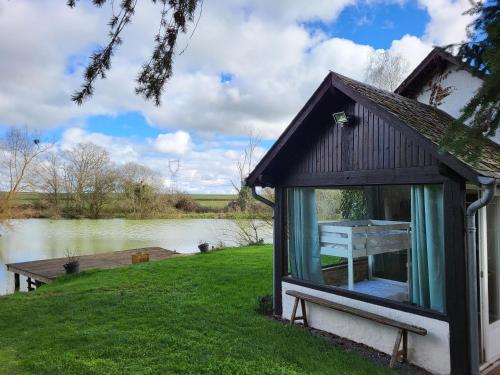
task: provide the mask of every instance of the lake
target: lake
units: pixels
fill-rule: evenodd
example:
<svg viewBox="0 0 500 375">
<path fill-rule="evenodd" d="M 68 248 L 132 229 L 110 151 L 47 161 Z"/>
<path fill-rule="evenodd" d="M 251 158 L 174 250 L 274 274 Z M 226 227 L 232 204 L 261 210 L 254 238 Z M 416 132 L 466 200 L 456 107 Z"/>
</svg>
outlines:
<svg viewBox="0 0 500 375">
<path fill-rule="evenodd" d="M 205 241 L 211 245 L 216 245 L 222 240 L 226 246 L 236 245 L 234 234 L 237 226 L 232 220 L 220 219 L 185 219 L 173 220 L 169 219 L 147 220 L 111 219 L 92 220 L 88 219 L 74 220 L 25 219 L 27 220 L 12 220 L 6 225 L 0 227 L 0 295 L 12 293 L 14 288 L 14 278 L 12 273 L 7 271 L 5 264 L 17 262 L 64 257 L 69 250 L 77 255 L 92 254 L 151 246 L 157 246 L 184 253 L 198 252 L 197 244 L 201 241 Z M 263 235 L 265 242 L 272 242 L 272 232 L 270 228 Z M 21 290 L 27 290 L 25 278 L 21 277 Z"/>
</svg>

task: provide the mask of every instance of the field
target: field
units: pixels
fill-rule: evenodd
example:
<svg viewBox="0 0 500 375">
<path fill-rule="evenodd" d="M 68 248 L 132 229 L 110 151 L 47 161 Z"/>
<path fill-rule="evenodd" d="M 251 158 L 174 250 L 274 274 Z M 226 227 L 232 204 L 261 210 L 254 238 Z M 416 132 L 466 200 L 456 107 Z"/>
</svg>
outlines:
<svg viewBox="0 0 500 375">
<path fill-rule="evenodd" d="M 31 293 L 19 293 L 0 299 L 0 374 L 271 374 L 387 374 L 396 373 L 362 358 L 355 353 L 345 351 L 299 327 L 291 327 L 255 312 L 257 297 L 270 293 L 272 286 L 272 252 L 270 246 L 231 249 L 143 264 L 112 270 L 96 270 L 65 278 Z"/>
<path fill-rule="evenodd" d="M 203 207 L 216 208 L 225 208 L 228 204 L 236 199 L 236 195 L 232 195 L 206 194 L 189 194 L 193 199 Z"/>
<path fill-rule="evenodd" d="M 198 203 L 203 207 L 218 208 L 222 208 L 227 206 L 228 204 L 236 199 L 236 195 L 228 194 L 187 194 L 190 196 Z M 41 193 L 33 192 L 21 192 L 16 195 L 16 199 L 15 203 L 19 205 L 26 204 L 32 204 L 39 199 L 42 195 Z"/>
</svg>

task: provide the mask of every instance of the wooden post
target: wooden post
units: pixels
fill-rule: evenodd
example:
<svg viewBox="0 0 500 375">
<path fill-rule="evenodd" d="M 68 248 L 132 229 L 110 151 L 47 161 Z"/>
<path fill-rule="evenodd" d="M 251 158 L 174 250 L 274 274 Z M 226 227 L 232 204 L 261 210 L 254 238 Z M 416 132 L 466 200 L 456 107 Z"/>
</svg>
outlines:
<svg viewBox="0 0 500 375">
<path fill-rule="evenodd" d="M 354 269 L 353 260 L 354 262 L 353 253 L 353 242 L 352 238 L 353 238 L 352 228 L 348 228 L 350 229 L 349 238 L 351 239 L 347 245 L 348 249 L 348 289 L 350 290 L 354 290 Z"/>
<path fill-rule="evenodd" d="M 465 301 L 467 293 L 466 268 L 465 229 L 464 231 L 466 201 L 465 192 L 465 182 L 461 179 L 454 179 L 450 178 L 443 184 L 445 243 L 445 253 L 446 301 L 446 310 L 449 320 L 451 374 L 464 375 L 469 373 L 470 363 L 468 330 L 467 307 Z"/>
<path fill-rule="evenodd" d="M 14 273 L 14 291 L 16 292 L 20 290 L 20 275 L 18 273 Z"/>
<path fill-rule="evenodd" d="M 305 301 L 302 299 L 301 298 L 301 303 L 302 315 L 304 327 L 308 327 L 308 323 L 306 309 Z"/>
<path fill-rule="evenodd" d="M 402 358 L 402 362 L 406 362 L 407 361 L 408 349 L 408 331 L 405 330 L 403 333 L 403 345 Z"/>
<path fill-rule="evenodd" d="M 30 277 L 27 278 L 28 291 L 32 291 L 33 290 L 32 285 L 32 281 Z"/>
<path fill-rule="evenodd" d="M 273 280 L 273 312 L 275 316 L 282 316 L 282 279 L 285 265 L 283 260 L 286 259 L 285 252 L 285 241 L 283 240 L 285 232 L 284 225 L 284 215 L 285 217 L 284 207 L 285 193 L 283 188 L 276 187 L 275 190 L 274 223 L 274 235 Z"/>
</svg>

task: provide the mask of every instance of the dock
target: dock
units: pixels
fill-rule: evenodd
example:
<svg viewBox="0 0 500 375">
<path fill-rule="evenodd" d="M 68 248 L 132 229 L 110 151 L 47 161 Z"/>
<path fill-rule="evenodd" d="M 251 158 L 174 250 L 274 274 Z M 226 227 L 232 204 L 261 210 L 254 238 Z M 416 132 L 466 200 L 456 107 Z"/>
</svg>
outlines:
<svg viewBox="0 0 500 375">
<path fill-rule="evenodd" d="M 63 266 L 67 261 L 67 257 L 58 258 L 6 264 L 7 270 L 14 273 L 15 291 L 19 291 L 20 287 L 20 275 L 27 277 L 28 292 L 44 284 L 51 283 L 57 278 L 66 274 Z M 148 247 L 142 248 L 88 255 L 84 255 L 78 256 L 80 264 L 80 271 L 94 269 L 107 269 L 127 266 L 132 264 L 132 255 L 140 252 L 149 254 L 149 261 L 156 261 L 173 257 L 187 255 L 159 247 Z"/>
</svg>

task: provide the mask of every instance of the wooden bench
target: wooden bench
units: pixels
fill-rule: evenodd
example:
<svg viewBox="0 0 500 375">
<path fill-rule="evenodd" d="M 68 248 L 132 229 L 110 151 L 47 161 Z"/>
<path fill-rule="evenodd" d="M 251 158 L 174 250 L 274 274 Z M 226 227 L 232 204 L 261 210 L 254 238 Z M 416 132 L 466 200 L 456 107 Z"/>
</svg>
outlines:
<svg viewBox="0 0 500 375">
<path fill-rule="evenodd" d="M 400 358 L 402 362 L 407 361 L 407 354 L 408 332 L 411 332 L 423 336 L 427 335 L 427 330 L 423 328 L 411 325 L 379 315 L 341 304 L 293 290 L 288 290 L 286 294 L 296 298 L 295 300 L 289 325 L 293 325 L 295 321 L 302 320 L 305 327 L 308 327 L 307 314 L 305 304 L 306 301 L 317 305 L 345 313 L 361 317 L 378 323 L 397 328 L 398 330 L 395 343 L 390 362 L 390 368 L 393 368 L 396 361 Z M 296 316 L 299 302 L 301 303 L 302 316 Z M 400 350 L 402 340 L 404 347 Z"/>
</svg>

